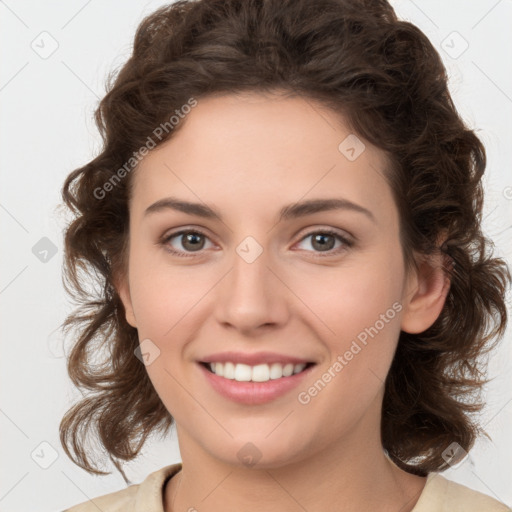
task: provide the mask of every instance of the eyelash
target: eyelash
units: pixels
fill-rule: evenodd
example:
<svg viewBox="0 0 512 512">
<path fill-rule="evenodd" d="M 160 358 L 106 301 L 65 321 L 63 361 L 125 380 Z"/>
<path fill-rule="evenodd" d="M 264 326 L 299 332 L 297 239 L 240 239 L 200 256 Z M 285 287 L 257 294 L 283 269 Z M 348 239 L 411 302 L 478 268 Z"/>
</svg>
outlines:
<svg viewBox="0 0 512 512">
<path fill-rule="evenodd" d="M 321 258 L 331 257 L 337 255 L 348 248 L 352 247 L 355 243 L 341 235 L 336 231 L 328 228 L 309 232 L 298 241 L 301 242 L 311 236 L 318 234 L 330 235 L 335 237 L 343 243 L 344 247 L 340 247 L 336 250 L 332 249 L 324 253 L 320 252 L 314 252 L 315 256 Z M 193 257 L 202 252 L 202 250 L 195 253 L 184 253 L 170 248 L 169 245 L 170 240 L 180 235 L 193 233 L 194 234 L 198 234 L 207 238 L 208 238 L 208 235 L 198 229 L 184 229 L 166 236 L 160 242 L 168 252 L 178 257 Z"/>
</svg>

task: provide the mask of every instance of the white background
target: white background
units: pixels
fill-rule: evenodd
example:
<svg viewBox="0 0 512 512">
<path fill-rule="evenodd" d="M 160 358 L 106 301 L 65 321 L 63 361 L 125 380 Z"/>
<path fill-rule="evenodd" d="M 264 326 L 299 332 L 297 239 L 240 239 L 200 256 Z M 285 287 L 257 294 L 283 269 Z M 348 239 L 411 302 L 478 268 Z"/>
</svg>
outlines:
<svg viewBox="0 0 512 512">
<path fill-rule="evenodd" d="M 135 30 L 141 18 L 166 2 L 55 0 L 45 2 L 0 0 L 1 43 L 0 94 L 0 173 L 1 268 L 0 285 L 2 352 L 0 359 L 0 428 L 1 434 L 0 511 L 18 512 L 36 509 L 41 512 L 57 511 L 96 496 L 124 488 L 125 483 L 117 471 L 106 477 L 95 477 L 75 466 L 64 453 L 58 439 L 58 424 L 65 410 L 80 396 L 67 377 L 59 325 L 71 308 L 61 283 L 62 233 L 67 216 L 59 209 L 61 185 L 69 172 L 91 160 L 99 149 L 99 138 L 91 117 L 103 92 L 107 71 L 123 63 L 129 54 Z M 496 254 L 512 260 L 512 70 L 512 0 L 396 0 L 392 2 L 399 16 L 419 25 L 440 52 L 449 71 L 451 91 L 458 109 L 471 128 L 476 128 L 488 151 L 484 228 L 496 243 Z M 443 475 L 512 505 L 512 336 L 509 328 L 499 351 L 491 360 L 490 375 L 495 377 L 485 396 L 488 404 L 483 421 L 492 441 L 480 440 L 463 464 Z M 131 482 L 138 482 L 154 470 L 180 460 L 174 431 L 170 440 L 148 443 L 141 457 L 126 467 Z M 40 261 L 31 250 L 44 236 L 51 240 L 58 252 L 46 262 Z M 56 52 L 43 60 L 30 45 L 51 48 L 52 41 L 45 31 L 59 44 Z M 53 452 L 58 457 L 48 469 L 41 468 L 31 456 L 35 449 L 40 461 L 50 462 Z M 470 45 L 459 57 L 465 41 Z"/>
</svg>

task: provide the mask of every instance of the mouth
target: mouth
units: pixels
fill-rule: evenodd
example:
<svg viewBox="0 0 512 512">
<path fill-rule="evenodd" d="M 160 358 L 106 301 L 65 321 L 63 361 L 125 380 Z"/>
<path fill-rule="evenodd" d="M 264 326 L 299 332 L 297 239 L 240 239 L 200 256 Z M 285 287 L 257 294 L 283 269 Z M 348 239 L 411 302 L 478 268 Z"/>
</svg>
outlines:
<svg viewBox="0 0 512 512">
<path fill-rule="evenodd" d="M 222 378 L 239 382 L 256 382 L 260 383 L 290 377 L 304 372 L 317 363 L 312 362 L 295 364 L 291 363 L 279 363 L 251 365 L 227 361 L 225 362 L 199 362 L 206 370 L 215 375 Z"/>
<path fill-rule="evenodd" d="M 318 364 L 313 362 L 301 363 L 263 363 L 250 365 L 228 361 L 224 362 L 210 362 L 200 361 L 197 365 L 205 379 L 205 381 L 214 391 L 225 399 L 235 403 L 252 406 L 265 404 L 289 395 L 293 389 L 299 386 L 311 373 Z"/>
</svg>

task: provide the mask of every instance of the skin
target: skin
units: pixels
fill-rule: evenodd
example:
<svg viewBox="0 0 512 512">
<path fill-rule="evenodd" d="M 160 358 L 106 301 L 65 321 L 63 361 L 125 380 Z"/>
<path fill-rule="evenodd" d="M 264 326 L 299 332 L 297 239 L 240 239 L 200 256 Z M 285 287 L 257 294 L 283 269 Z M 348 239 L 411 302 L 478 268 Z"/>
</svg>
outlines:
<svg viewBox="0 0 512 512">
<path fill-rule="evenodd" d="M 140 341 L 149 338 L 161 352 L 146 370 L 163 403 L 175 419 L 183 468 L 165 487 L 165 512 L 195 509 L 212 512 L 229 510 L 262 511 L 411 511 L 427 480 L 402 471 L 385 456 L 381 444 L 380 427 L 384 381 L 391 364 L 400 330 L 418 334 L 434 323 L 442 308 L 450 285 L 435 258 L 406 275 L 399 238 L 399 214 L 382 172 L 386 155 L 365 141 L 366 149 L 355 161 L 349 161 L 337 148 L 350 132 L 339 115 L 309 99 L 249 93 L 201 98 L 171 140 L 156 148 L 142 161 L 135 174 L 130 209 L 130 239 L 127 277 L 118 284 L 128 323 L 138 329 Z M 267 404 L 239 405 L 219 395 L 208 383 L 195 362 L 208 354 L 230 350 L 252 352 L 265 350 L 299 356 L 318 364 L 300 387 Z M 300 404 L 296 396 L 314 384 L 365 328 L 371 326 L 396 302 L 403 307 L 308 404 Z M 375 221 L 354 210 L 324 211 L 293 220 L 276 221 L 280 208 L 303 199 L 343 197 L 372 211 Z M 171 195 L 187 201 L 205 203 L 222 213 L 223 222 L 168 209 L 144 216 L 145 209 L 156 201 Z M 327 240 L 331 254 L 325 257 L 311 235 L 330 227 L 354 242 L 350 248 L 336 238 Z M 250 264 L 235 251 L 248 235 L 255 239 L 264 252 Z M 158 241 L 180 228 L 201 229 L 206 235 L 195 246 L 179 235 L 167 242 Z M 257 447 L 262 456 L 254 467 L 246 467 L 236 455 L 248 441 Z M 173 256 L 165 248 L 169 246 L 191 257 Z"/>
</svg>

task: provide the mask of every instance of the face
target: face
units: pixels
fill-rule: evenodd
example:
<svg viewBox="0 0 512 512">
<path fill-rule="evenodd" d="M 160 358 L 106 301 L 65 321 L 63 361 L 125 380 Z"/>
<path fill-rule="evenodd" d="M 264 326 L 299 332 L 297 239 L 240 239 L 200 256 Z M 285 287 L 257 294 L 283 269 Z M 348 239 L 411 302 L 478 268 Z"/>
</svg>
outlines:
<svg viewBox="0 0 512 512">
<path fill-rule="evenodd" d="M 355 139 L 339 115 L 308 99 L 244 94 L 200 99 L 174 137 L 150 153 L 135 172 L 130 210 L 130 238 L 127 280 L 119 287 L 129 324 L 137 328 L 151 381 L 177 425 L 181 448 L 232 464 L 242 464 L 246 455 L 257 457 L 262 468 L 303 460 L 330 446 L 342 446 L 357 424 L 379 429 L 383 388 L 401 329 L 421 332 L 435 320 L 442 304 L 428 295 L 433 287 L 418 287 L 418 276 L 406 277 L 399 236 L 399 215 L 389 186 L 383 176 L 385 156 L 366 141 Z M 181 207 L 151 206 L 170 197 L 182 203 Z M 243 365 L 215 364 L 214 369 L 227 376 L 213 375 L 206 365 L 213 360 Z M 300 203 L 317 200 L 320 207 L 298 208 Z M 337 208 L 322 207 L 321 201 L 338 201 Z M 209 207 L 220 217 L 203 215 Z M 185 202 L 198 204 L 199 208 L 183 208 Z M 290 366 L 299 373 L 287 377 Z"/>
</svg>

